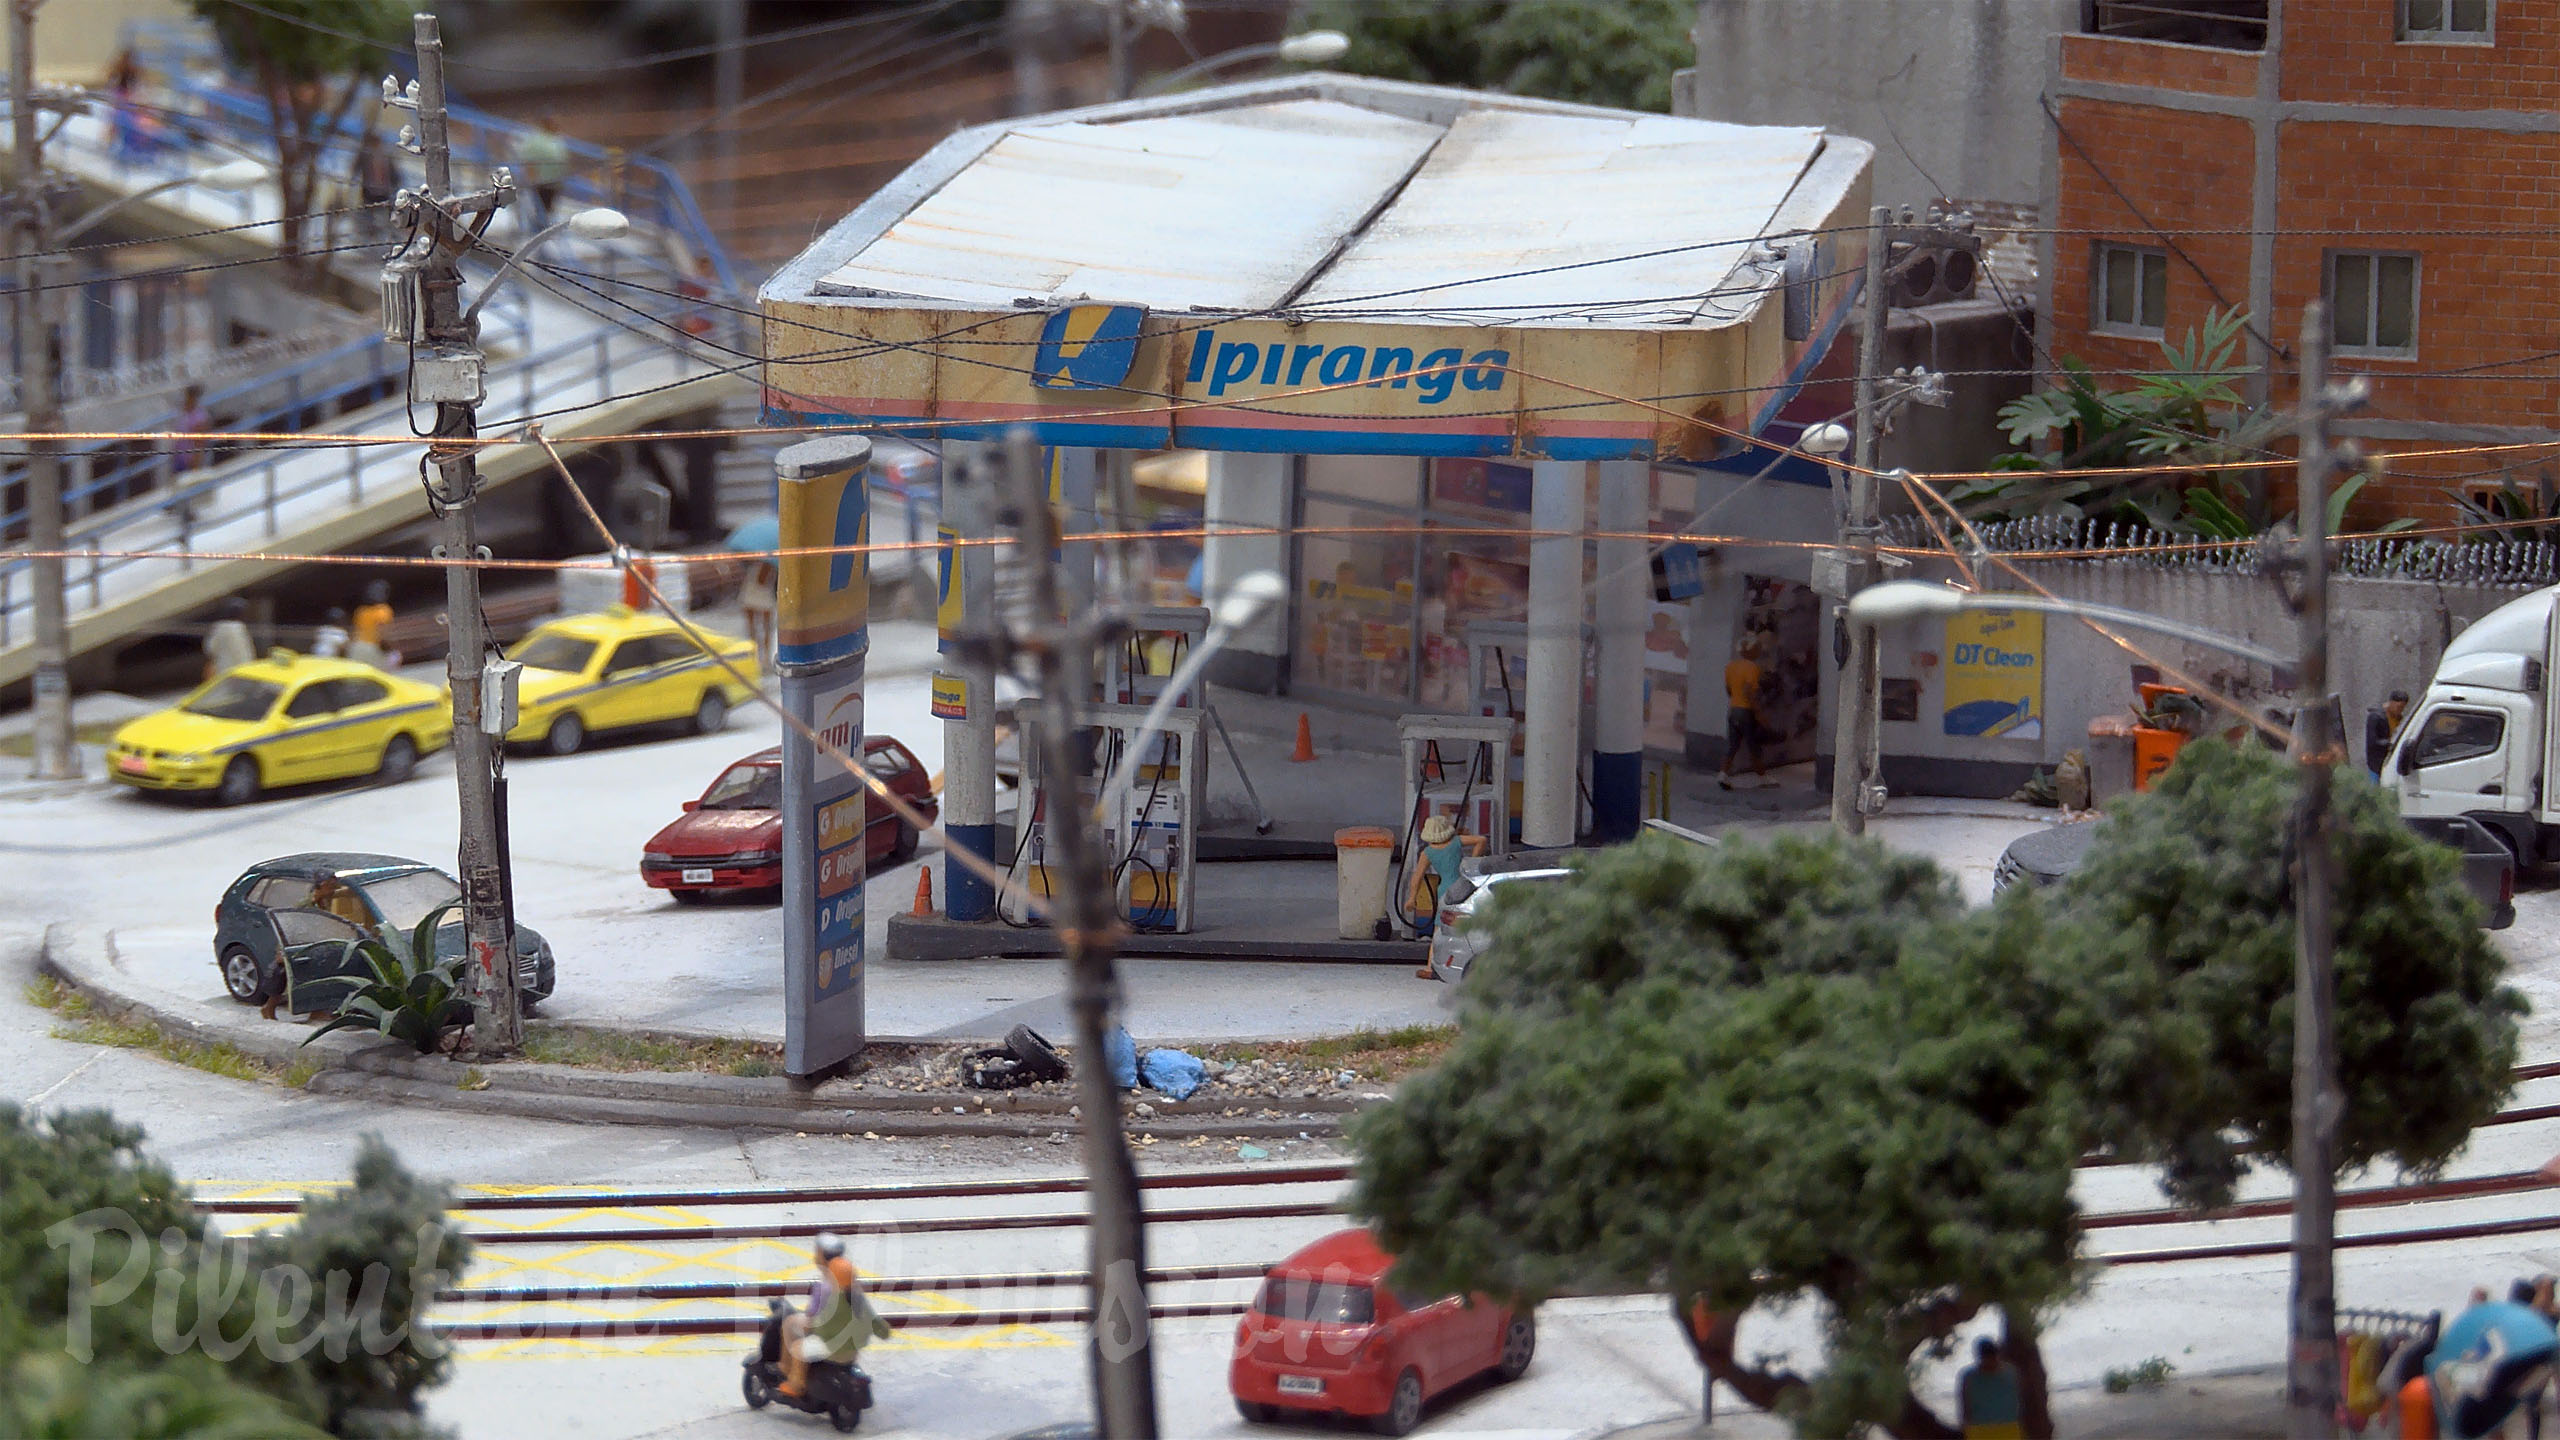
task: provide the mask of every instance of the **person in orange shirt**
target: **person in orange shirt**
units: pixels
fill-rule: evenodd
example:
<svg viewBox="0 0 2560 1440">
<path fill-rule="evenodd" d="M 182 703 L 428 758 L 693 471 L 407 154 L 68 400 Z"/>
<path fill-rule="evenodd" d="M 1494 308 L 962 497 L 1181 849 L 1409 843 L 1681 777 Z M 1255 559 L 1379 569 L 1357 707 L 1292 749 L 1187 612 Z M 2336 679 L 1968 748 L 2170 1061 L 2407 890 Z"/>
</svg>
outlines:
<svg viewBox="0 0 2560 1440">
<path fill-rule="evenodd" d="M 1730 791 L 1742 752 L 1747 748 L 1751 754 L 1751 773 L 1756 777 L 1765 774 L 1765 762 L 1761 752 L 1756 707 L 1764 673 L 1757 659 L 1760 647 L 1757 635 L 1745 636 L 1735 656 L 1724 668 L 1724 681 L 1728 696 L 1727 747 L 1719 777 L 1719 787 Z"/>
</svg>

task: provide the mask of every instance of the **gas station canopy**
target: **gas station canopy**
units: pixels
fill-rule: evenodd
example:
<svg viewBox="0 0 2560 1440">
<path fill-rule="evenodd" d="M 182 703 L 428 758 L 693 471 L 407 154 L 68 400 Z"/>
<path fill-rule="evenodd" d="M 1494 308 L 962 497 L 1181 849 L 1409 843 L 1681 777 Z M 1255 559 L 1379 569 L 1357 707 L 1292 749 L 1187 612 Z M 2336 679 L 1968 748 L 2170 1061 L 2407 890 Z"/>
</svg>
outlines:
<svg viewBox="0 0 2560 1440">
<path fill-rule="evenodd" d="M 1708 458 L 1767 420 L 1835 334 L 1859 272 L 1871 146 L 1812 128 L 1752 127 L 1342 76 L 1313 74 L 985 125 L 951 137 L 778 273 L 765 287 L 767 408 L 779 423 L 872 423 L 950 438 L 986 438 L 1027 423 L 1049 444 L 1117 448 L 1602 458 Z"/>
</svg>

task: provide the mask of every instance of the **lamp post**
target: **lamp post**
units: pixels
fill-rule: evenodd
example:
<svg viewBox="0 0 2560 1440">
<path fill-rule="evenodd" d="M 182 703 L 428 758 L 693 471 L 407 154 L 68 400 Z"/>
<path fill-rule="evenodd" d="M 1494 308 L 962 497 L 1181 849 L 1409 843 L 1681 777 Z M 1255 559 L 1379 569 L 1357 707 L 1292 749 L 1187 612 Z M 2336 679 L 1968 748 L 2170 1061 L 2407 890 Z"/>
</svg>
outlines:
<svg viewBox="0 0 2560 1440">
<path fill-rule="evenodd" d="M 1968 592 L 1930 581 L 1893 581 L 1870 587 L 1849 601 L 1848 613 L 1853 623 L 1873 627 L 1921 619 L 1947 617 L 1971 609 L 2023 610 L 2064 615 L 2167 635 L 2274 667 L 2291 669 L 2296 659 L 2198 626 L 2141 611 L 2030 594 Z"/>
<path fill-rule="evenodd" d="M 261 183 L 270 172 L 255 161 L 235 160 L 200 173 L 165 181 L 109 202 L 64 225 L 52 221 L 54 194 L 43 171 L 31 92 L 32 5 L 13 5 L 14 182 L 7 207 L 16 211 L 18 239 L 14 269 L 18 352 L 24 373 L 20 407 L 26 432 L 39 436 L 61 431 L 62 335 L 54 305 L 42 278 L 51 253 L 132 204 L 188 185 L 235 193 Z M 28 535 L 33 593 L 32 777 L 42 780 L 76 779 L 81 770 L 72 727 L 68 665 L 70 649 L 63 560 L 65 518 L 61 461 L 54 441 L 28 440 Z"/>
<path fill-rule="evenodd" d="M 1139 95 L 1152 95 L 1175 87 L 1186 81 L 1218 69 L 1265 59 L 1277 59 L 1285 63 L 1321 65 L 1341 58 L 1350 48 L 1349 38 L 1339 31 L 1313 30 L 1276 41 L 1248 45 L 1208 57 L 1154 79 L 1138 89 Z"/>
</svg>

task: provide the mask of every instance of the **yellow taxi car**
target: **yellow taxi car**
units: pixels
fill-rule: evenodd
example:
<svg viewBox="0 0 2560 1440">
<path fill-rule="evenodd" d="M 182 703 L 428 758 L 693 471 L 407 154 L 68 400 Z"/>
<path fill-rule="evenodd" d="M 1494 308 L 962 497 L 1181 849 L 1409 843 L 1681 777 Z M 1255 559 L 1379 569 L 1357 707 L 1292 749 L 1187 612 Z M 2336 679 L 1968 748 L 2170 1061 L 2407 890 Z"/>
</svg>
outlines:
<svg viewBox="0 0 2560 1440">
<path fill-rule="evenodd" d="M 713 636 L 720 653 L 748 683 L 739 683 L 667 616 L 617 606 L 600 613 L 567 617 L 539 626 L 507 653 L 525 667 L 518 680 L 518 721 L 505 738 L 557 756 L 576 752 L 592 733 L 685 720 L 693 734 L 709 734 L 725 728 L 731 707 L 751 699 L 758 669 L 753 646 L 747 640 Z"/>
<path fill-rule="evenodd" d="M 351 660 L 311 657 L 278 648 L 267 657 L 217 676 L 171 708 L 137 718 L 117 729 L 107 750 L 107 771 L 114 781 L 142 790 L 208 792 L 219 805 L 246 803 L 270 787 L 372 774 L 391 784 L 409 778 L 419 758 L 448 744 L 453 724 L 446 692 Z"/>
</svg>

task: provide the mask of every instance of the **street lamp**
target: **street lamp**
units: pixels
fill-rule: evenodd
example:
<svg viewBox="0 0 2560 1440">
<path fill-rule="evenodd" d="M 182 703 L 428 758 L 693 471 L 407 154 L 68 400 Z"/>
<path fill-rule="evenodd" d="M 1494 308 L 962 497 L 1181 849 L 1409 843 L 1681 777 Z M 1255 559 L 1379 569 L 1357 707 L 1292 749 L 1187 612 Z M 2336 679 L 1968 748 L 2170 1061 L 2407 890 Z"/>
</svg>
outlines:
<svg viewBox="0 0 2560 1440">
<path fill-rule="evenodd" d="M 25 375 L 19 406 L 26 432 L 39 437 L 62 429 L 60 391 L 61 335 L 41 273 L 56 250 L 131 204 L 193 184 L 228 193 L 247 189 L 264 181 L 269 172 L 255 161 L 235 160 L 194 175 L 171 179 L 111 201 L 63 227 L 51 224 L 48 204 L 38 195 L 44 186 L 31 107 L 21 98 L 15 122 L 15 197 L 19 203 L 19 241 L 14 266 L 17 344 Z M 27 440 L 28 546 L 37 554 L 30 564 L 33 593 L 32 776 L 42 780 L 77 779 L 81 770 L 72 727 L 68 673 L 69 631 L 62 559 L 64 520 L 61 460 L 52 440 Z M 29 31 L 23 23 L 12 34 L 23 59 Z M 28 87 L 23 73 L 13 74 L 16 92 L 23 97 Z M 21 6 L 12 16 L 23 19 L 32 9 Z"/>
<path fill-rule="evenodd" d="M 1850 600 L 1847 609 L 1852 622 L 1871 627 L 1929 618 L 1941 618 L 1976 609 L 2022 610 L 2064 615 L 2163 634 L 2219 650 L 2279 669 L 2291 670 L 2294 658 L 2207 629 L 2138 610 L 2031 594 L 1969 592 L 1931 581 L 1892 581 L 1869 587 Z"/>
<path fill-rule="evenodd" d="M 565 231 L 585 240 L 601 243 L 621 238 L 629 232 L 629 221 L 621 212 L 604 206 L 588 209 L 543 229 L 516 247 L 482 287 L 479 295 L 463 313 L 462 324 L 467 328 L 480 310 L 496 292 L 500 282 L 536 249 L 553 237 Z"/>
<path fill-rule="evenodd" d="M 1173 673 L 1145 715 L 1138 734 L 1126 753 L 1132 758 L 1115 773 L 1098 802 L 1098 814 L 1109 815 L 1119 792 L 1129 788 L 1150 743 L 1160 732 L 1171 709 L 1194 684 L 1208 662 L 1236 632 L 1287 593 L 1287 581 L 1274 571 L 1260 570 L 1243 576 L 1230 586 L 1212 612 L 1211 623 L 1201 642 L 1192 648 L 1184 664 Z M 1193 757 L 1185 756 L 1185 764 L 1196 763 Z"/>
<path fill-rule="evenodd" d="M 1285 63 L 1319 65 L 1339 59 L 1350 49 L 1350 38 L 1337 30 L 1312 30 L 1277 41 L 1244 46 L 1212 56 L 1151 80 L 1138 91 L 1142 95 L 1156 94 L 1216 69 L 1258 60 L 1275 58 Z"/>
<path fill-rule="evenodd" d="M 228 194 L 248 191 L 265 182 L 271 173 L 266 166 L 254 160 L 242 159 L 228 162 L 201 172 L 164 181 L 109 202 L 77 220 L 54 229 L 51 239 L 56 246 L 71 241 L 122 209 L 173 190 L 194 186 Z"/>
</svg>

